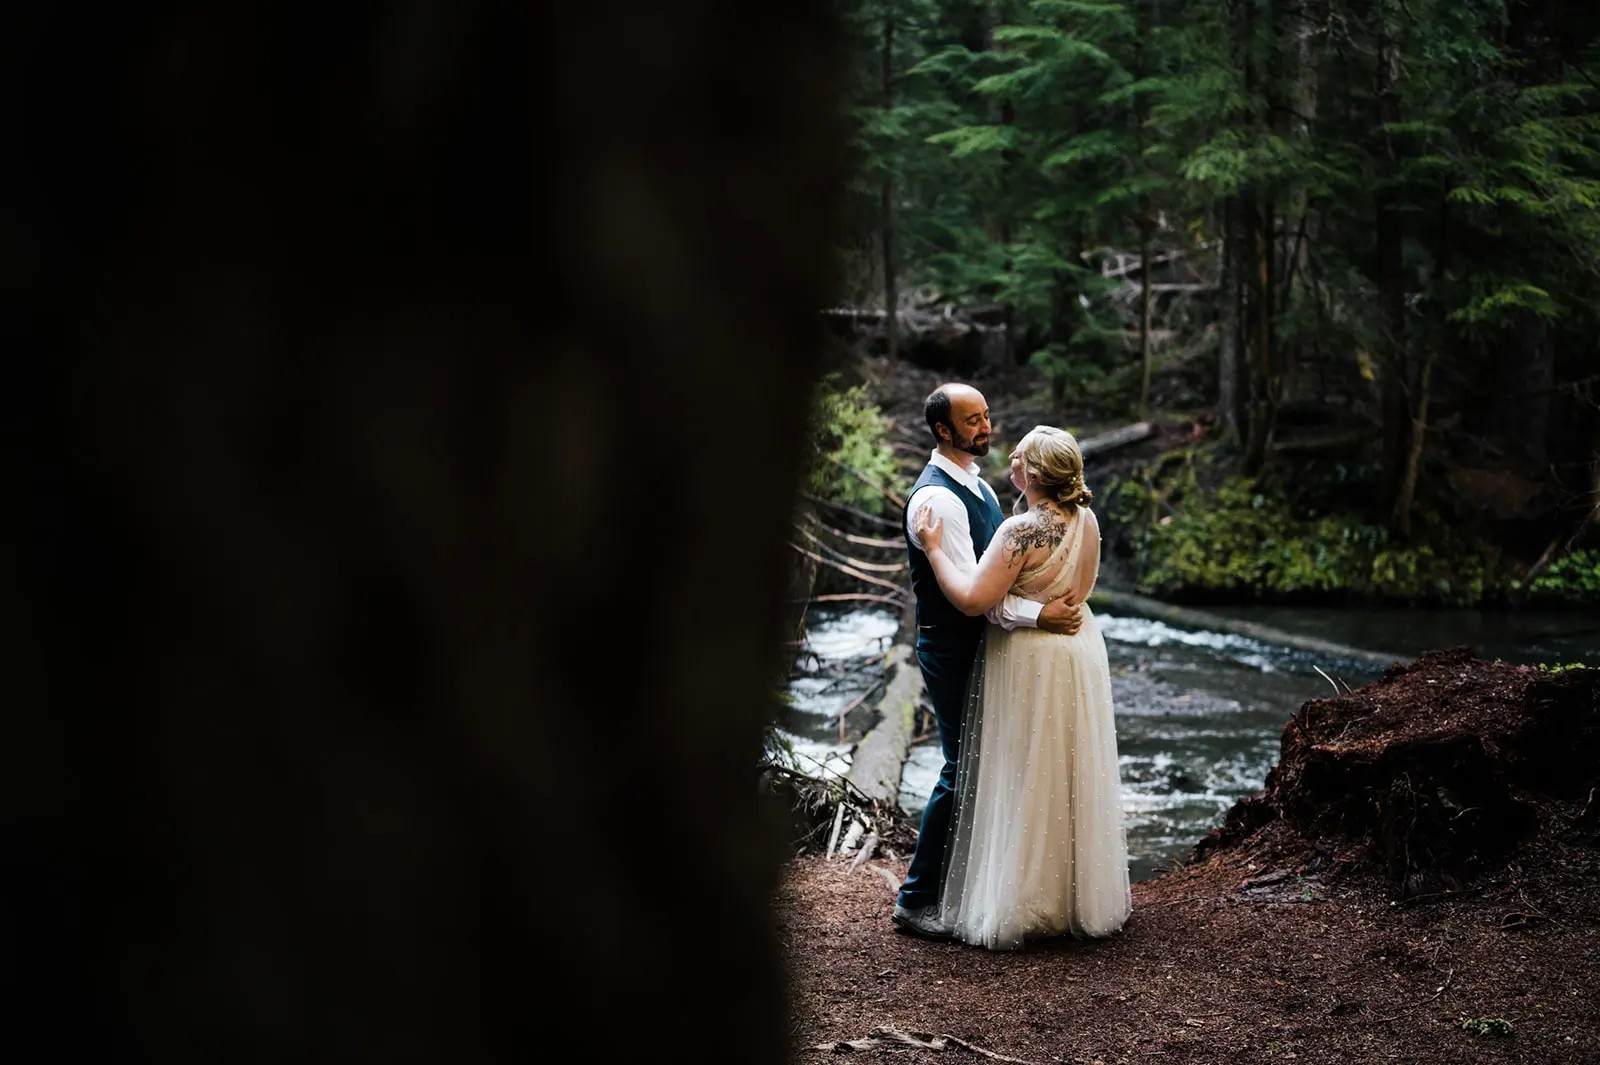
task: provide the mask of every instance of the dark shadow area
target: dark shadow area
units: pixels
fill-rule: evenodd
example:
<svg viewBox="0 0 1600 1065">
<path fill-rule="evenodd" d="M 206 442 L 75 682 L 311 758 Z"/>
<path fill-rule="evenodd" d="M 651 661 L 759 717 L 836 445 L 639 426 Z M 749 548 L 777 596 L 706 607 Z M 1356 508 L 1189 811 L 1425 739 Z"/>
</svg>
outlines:
<svg viewBox="0 0 1600 1065">
<path fill-rule="evenodd" d="M 696 1053 L 762 1062 L 785 1056 L 784 979 L 769 908 L 783 843 L 757 798 L 755 768 L 780 662 L 786 531 L 819 349 L 816 311 L 830 300 L 844 154 L 837 114 L 837 37 L 827 5 L 689 3 L 593 6 L 492 3 L 159 5 L 139 8 L 30 5 L 3 20 L 10 156 L 2 266 L 20 312 L 7 344 L 6 447 L 22 497 L 12 524 L 11 694 L 0 739 L 0 988 L 9 1058 L 20 1061 L 511 1061 L 575 1051 L 587 1060 Z"/>
</svg>

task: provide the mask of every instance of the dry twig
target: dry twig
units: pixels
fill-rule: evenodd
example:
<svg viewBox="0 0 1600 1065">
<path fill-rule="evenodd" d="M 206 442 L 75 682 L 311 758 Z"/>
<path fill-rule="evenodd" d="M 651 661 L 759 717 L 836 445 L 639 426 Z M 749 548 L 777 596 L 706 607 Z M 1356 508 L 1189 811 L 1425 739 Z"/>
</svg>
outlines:
<svg viewBox="0 0 1600 1065">
<path fill-rule="evenodd" d="M 940 1051 L 954 1047 L 998 1061 L 1013 1063 L 1017 1065 L 1037 1065 L 1024 1059 L 1015 1058 L 982 1048 L 948 1034 L 934 1035 L 925 1033 L 904 1031 L 890 1027 L 877 1027 L 867 1038 L 815 1045 L 812 1049 L 831 1051 L 837 1053 L 858 1050 L 892 1049 L 898 1047 L 907 1047 Z"/>
</svg>

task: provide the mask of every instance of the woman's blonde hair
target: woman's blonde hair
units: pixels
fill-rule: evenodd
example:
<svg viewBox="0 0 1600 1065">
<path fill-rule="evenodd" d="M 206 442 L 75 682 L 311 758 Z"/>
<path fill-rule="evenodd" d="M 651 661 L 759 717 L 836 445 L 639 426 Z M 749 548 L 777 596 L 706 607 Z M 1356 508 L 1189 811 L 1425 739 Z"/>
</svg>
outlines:
<svg viewBox="0 0 1600 1065">
<path fill-rule="evenodd" d="M 1077 506 L 1090 506 L 1094 496 L 1085 483 L 1081 448 L 1075 437 L 1064 429 L 1039 424 L 1027 433 L 1020 442 L 1022 467 L 1046 496 L 1069 513 Z"/>
</svg>

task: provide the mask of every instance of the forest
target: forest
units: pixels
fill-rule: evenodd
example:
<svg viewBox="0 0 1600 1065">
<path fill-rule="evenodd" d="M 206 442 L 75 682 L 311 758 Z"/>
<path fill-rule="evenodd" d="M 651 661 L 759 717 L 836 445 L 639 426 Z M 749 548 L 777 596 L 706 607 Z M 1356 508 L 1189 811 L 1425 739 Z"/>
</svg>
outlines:
<svg viewBox="0 0 1600 1065">
<path fill-rule="evenodd" d="M 1106 501 L 1133 584 L 1164 596 L 1488 604 L 1593 604 L 1600 580 L 1600 10 L 1576 0 L 1000 0 L 860 0 L 849 5 L 852 169 L 834 334 L 858 355 L 1008 385 L 1069 429 L 1144 419 L 1183 429 L 1187 443 L 1117 474 Z M 820 419 L 817 436 L 824 455 L 872 448 L 871 426 Z M 846 371 L 820 406 L 838 411 L 851 379 Z M 820 477 L 860 483 L 833 462 Z"/>
</svg>

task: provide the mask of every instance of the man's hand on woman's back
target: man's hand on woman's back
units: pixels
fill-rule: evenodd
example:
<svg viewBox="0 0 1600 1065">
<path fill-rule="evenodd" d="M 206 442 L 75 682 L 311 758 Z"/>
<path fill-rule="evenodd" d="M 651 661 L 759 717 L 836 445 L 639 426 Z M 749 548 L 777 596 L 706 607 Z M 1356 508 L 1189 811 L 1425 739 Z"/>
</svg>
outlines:
<svg viewBox="0 0 1600 1065">
<path fill-rule="evenodd" d="M 1038 619 L 1038 628 L 1057 634 L 1072 635 L 1078 631 L 1082 620 L 1082 611 L 1079 605 L 1069 602 L 1068 597 L 1062 597 L 1048 603 L 1042 607 Z"/>
</svg>

